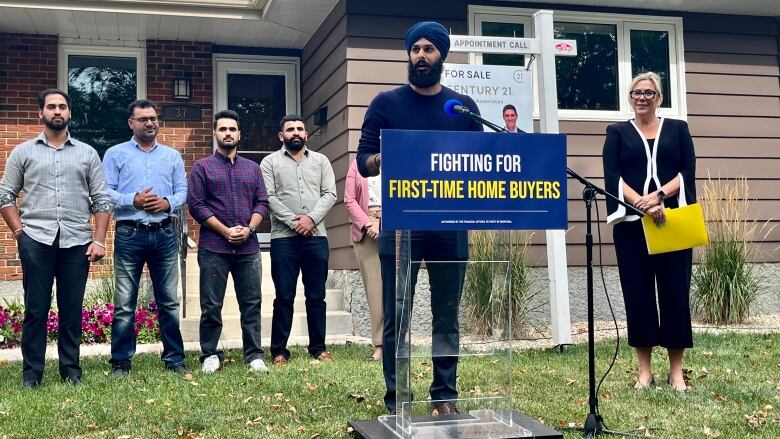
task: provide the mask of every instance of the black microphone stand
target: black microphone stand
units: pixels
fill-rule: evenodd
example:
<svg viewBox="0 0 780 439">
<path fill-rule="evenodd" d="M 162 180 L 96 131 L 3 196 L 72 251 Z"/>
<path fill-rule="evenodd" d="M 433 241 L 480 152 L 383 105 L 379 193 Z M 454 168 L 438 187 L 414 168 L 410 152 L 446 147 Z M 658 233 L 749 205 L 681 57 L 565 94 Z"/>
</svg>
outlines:
<svg viewBox="0 0 780 439">
<path fill-rule="evenodd" d="M 615 201 L 636 215 L 643 217 L 644 213 L 633 206 L 619 199 L 605 190 L 597 186 L 567 167 L 566 170 L 568 175 L 574 178 L 584 185 L 583 197 L 586 207 L 586 246 L 587 280 L 588 336 L 589 409 L 583 428 L 585 437 L 594 437 L 600 433 L 630 436 L 637 436 L 634 434 L 614 431 L 607 429 L 604 425 L 602 416 L 598 412 L 598 397 L 596 393 L 595 358 L 594 311 L 593 261 L 592 210 L 592 204 L 596 197 L 596 194 L 600 194 Z"/>
<path fill-rule="evenodd" d="M 485 119 L 478 114 L 473 112 L 466 107 L 461 105 L 456 105 L 455 111 L 461 114 L 471 118 L 497 132 L 507 132 L 507 130 Z M 459 109 L 456 107 L 460 107 Z"/>
<path fill-rule="evenodd" d="M 632 433 L 608 430 L 604 425 L 602 416 L 598 412 L 598 397 L 596 393 L 595 362 L 594 308 L 593 263 L 592 209 L 592 205 L 598 193 L 613 200 L 638 216 L 643 217 L 644 213 L 633 206 L 621 200 L 612 194 L 594 184 L 571 169 L 567 167 L 566 173 L 584 185 L 583 197 L 586 207 L 586 249 L 587 273 L 588 338 L 589 410 L 584 423 L 583 432 L 587 438 L 594 437 L 601 433 L 629 436 L 639 436 Z M 484 119 L 466 108 L 467 112 L 461 111 L 460 112 L 482 123 L 497 132 L 504 132 L 504 129 Z"/>
</svg>

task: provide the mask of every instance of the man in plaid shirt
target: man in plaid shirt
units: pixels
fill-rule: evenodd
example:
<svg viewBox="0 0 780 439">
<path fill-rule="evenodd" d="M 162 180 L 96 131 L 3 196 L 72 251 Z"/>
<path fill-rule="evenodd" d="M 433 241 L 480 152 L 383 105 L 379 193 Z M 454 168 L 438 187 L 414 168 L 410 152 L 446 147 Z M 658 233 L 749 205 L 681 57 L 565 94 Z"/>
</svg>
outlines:
<svg viewBox="0 0 780 439">
<path fill-rule="evenodd" d="M 221 311 L 225 294 L 228 272 L 232 274 L 239 306 L 243 340 L 244 359 L 252 371 L 267 372 L 260 343 L 261 267 L 259 244 L 255 236 L 256 229 L 269 216 L 267 192 L 259 166 L 251 160 L 236 155 L 236 150 L 240 140 L 239 116 L 232 110 L 223 110 L 214 115 L 214 137 L 218 146 L 213 155 L 197 161 L 193 166 L 189 181 L 188 203 L 191 215 L 201 226 L 198 256 L 200 271 L 200 297 L 201 309 L 200 334 L 202 373 L 213 373 L 219 369 L 224 359 L 224 352 L 217 349 L 222 327 Z"/>
</svg>

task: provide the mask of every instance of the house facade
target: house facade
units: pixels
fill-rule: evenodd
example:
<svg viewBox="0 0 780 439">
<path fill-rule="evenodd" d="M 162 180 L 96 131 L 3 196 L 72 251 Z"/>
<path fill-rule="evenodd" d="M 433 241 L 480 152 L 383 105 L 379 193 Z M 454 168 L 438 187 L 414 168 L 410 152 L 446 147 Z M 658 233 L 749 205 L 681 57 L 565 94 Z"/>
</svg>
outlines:
<svg viewBox="0 0 780 439">
<path fill-rule="evenodd" d="M 357 269 L 350 239 L 349 220 L 342 201 L 345 176 L 356 151 L 363 117 L 370 101 L 378 92 L 406 83 L 406 58 L 402 37 L 409 25 L 422 20 L 440 20 L 453 34 L 530 37 L 534 36 L 532 14 L 539 9 L 554 10 L 556 38 L 577 39 L 578 56 L 557 61 L 560 132 L 568 134 L 568 165 L 596 182 L 602 182 L 601 152 L 606 125 L 631 118 L 625 89 L 636 71 L 653 70 L 662 74 L 666 91 L 663 115 L 688 120 L 698 154 L 697 179 L 700 185 L 708 177 L 747 177 L 757 206 L 753 216 L 762 221 L 780 218 L 780 4 L 775 0 L 685 0 L 671 3 L 664 0 L 569 0 L 538 2 L 464 0 L 397 1 L 361 0 L 74 0 L 38 1 L 0 0 L 0 170 L 13 147 L 42 130 L 37 117 L 36 92 L 53 86 L 68 90 L 73 99 L 72 134 L 102 150 L 131 136 L 126 123 L 125 105 L 137 97 L 157 101 L 162 117 L 159 140 L 180 150 L 188 170 L 197 159 L 212 153 L 211 120 L 214 111 L 230 107 L 242 115 L 243 154 L 257 161 L 280 146 L 276 137 L 278 121 L 284 113 L 297 112 L 304 116 L 310 135 L 309 146 L 330 158 L 337 178 L 339 201 L 326 218 L 331 249 L 330 269 Z M 585 213 L 577 181 L 569 181 L 568 265 L 578 267 L 585 263 L 584 227 Z M 12 233 L 2 224 L 0 228 L 0 280 L 21 280 L 21 269 Z M 517 65 L 535 69 L 528 56 L 451 53 L 448 62 Z M 780 227 L 760 240 L 759 261 L 773 263 L 779 262 Z M 544 234 L 537 233 L 530 252 L 531 264 L 546 265 Z M 615 264 L 609 227 L 602 227 L 605 264 Z M 197 240 L 198 226 L 190 221 L 190 235 Z M 606 217 L 606 207 L 599 202 L 601 219 Z M 501 115 L 485 115 L 499 123 Z"/>
</svg>

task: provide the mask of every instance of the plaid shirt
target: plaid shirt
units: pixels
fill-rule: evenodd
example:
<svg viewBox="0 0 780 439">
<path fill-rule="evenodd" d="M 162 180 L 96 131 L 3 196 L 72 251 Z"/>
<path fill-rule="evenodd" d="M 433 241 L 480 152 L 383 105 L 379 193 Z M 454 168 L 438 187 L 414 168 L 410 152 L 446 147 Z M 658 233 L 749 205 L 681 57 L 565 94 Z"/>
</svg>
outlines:
<svg viewBox="0 0 780 439">
<path fill-rule="evenodd" d="M 191 215 L 197 222 L 202 224 L 209 218 L 213 216 L 228 228 L 238 225 L 248 226 L 253 213 L 259 213 L 265 222 L 269 220 L 268 197 L 259 166 L 251 160 L 236 155 L 235 162 L 216 151 L 213 155 L 199 160 L 193 165 L 189 178 L 189 190 L 187 200 Z M 221 235 L 206 226 L 201 227 L 199 244 L 201 248 L 215 253 L 232 254 L 254 254 L 260 249 L 256 238 L 252 237 L 240 245 L 232 245 Z"/>
</svg>

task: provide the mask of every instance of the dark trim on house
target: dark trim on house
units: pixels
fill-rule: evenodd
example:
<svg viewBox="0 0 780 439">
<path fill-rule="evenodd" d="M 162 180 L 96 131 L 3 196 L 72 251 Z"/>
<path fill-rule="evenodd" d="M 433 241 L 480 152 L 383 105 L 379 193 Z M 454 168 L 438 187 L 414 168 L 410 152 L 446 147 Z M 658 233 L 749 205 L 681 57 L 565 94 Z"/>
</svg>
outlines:
<svg viewBox="0 0 780 439">
<path fill-rule="evenodd" d="M 302 49 L 291 49 L 269 48 L 255 47 L 237 46 L 215 45 L 212 50 L 213 53 L 247 55 L 274 56 L 281 56 L 301 58 L 302 53 Z"/>
<path fill-rule="evenodd" d="M 776 32 L 777 42 L 777 50 L 778 64 L 780 67 L 780 17 L 776 17 L 777 33 Z"/>
<path fill-rule="evenodd" d="M 679 11 L 659 10 L 652 9 L 576 5 L 532 2 L 516 2 L 481 0 L 435 0 L 416 4 L 414 8 L 409 8 L 409 4 L 402 1 L 396 2 L 366 2 L 362 0 L 347 0 L 347 14 L 373 15 L 403 17 L 413 17 L 419 19 L 423 17 L 436 17 L 431 18 L 439 21 L 448 19 L 459 20 L 468 19 L 468 7 L 472 5 L 477 6 L 486 6 L 511 8 L 544 9 L 563 11 L 621 14 L 642 15 L 669 16 L 679 17 L 683 14 Z"/>
</svg>

